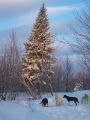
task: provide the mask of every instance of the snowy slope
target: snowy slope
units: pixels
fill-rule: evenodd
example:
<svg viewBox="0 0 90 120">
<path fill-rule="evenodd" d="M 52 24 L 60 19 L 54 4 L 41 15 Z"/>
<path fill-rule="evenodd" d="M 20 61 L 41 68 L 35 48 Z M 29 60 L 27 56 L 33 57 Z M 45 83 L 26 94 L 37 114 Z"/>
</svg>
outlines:
<svg viewBox="0 0 90 120">
<path fill-rule="evenodd" d="M 54 97 L 50 97 L 51 98 L 53 99 L 53 103 L 47 107 L 43 107 L 39 104 L 41 100 L 37 100 L 29 102 L 23 99 L 24 100 L 17 100 L 13 102 L 7 101 L 1 101 L 0 104 L 0 120 L 90 120 L 90 103 L 88 104 L 81 104 L 81 103 L 77 106 L 76 106 L 72 103 L 68 104 L 66 100 L 65 99 L 61 98 L 63 99 L 64 103 L 64 105 L 58 106 L 55 105 Z M 63 97 L 64 94 L 70 95 L 71 96 L 75 96 L 79 98 L 79 101 L 81 101 L 81 97 L 86 93 L 90 96 L 90 91 L 79 91 L 77 92 L 71 93 L 59 93 L 57 94 L 61 96 L 62 97 Z M 49 97 L 49 95 L 47 96 Z"/>
</svg>

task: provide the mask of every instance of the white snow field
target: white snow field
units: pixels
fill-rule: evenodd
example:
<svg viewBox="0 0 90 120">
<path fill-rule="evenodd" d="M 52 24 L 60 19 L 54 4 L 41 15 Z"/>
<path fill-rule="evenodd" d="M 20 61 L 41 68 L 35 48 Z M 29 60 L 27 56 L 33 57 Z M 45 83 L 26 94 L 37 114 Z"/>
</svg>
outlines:
<svg viewBox="0 0 90 120">
<path fill-rule="evenodd" d="M 52 97 L 48 95 L 47 97 L 47 95 L 44 97 L 51 98 L 53 100 L 52 103 L 50 103 L 48 107 L 42 107 L 40 103 L 41 100 L 34 100 L 30 102 L 31 101 L 27 101 L 23 99 L 18 99 L 14 101 L 10 102 L 12 101 L 1 101 L 0 104 L 0 120 L 90 120 L 90 103 L 86 104 L 83 104 L 79 103 L 76 107 L 74 103 L 70 103 L 70 105 L 63 97 L 63 95 L 66 94 L 70 96 L 74 96 L 79 98 L 79 101 L 81 101 L 82 95 L 83 97 L 85 93 L 89 95 L 89 99 L 90 97 L 90 91 L 77 91 L 79 92 L 65 93 L 58 93 L 58 94 L 63 100 L 64 101 L 64 105 L 58 106 L 55 105 L 55 102 L 54 97 Z"/>
</svg>

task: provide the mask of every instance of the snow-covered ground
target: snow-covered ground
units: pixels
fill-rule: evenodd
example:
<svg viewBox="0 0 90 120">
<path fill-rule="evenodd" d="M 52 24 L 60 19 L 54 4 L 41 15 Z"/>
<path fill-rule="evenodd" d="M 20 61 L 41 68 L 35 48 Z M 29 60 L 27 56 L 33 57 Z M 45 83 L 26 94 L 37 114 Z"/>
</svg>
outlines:
<svg viewBox="0 0 90 120">
<path fill-rule="evenodd" d="M 79 98 L 79 101 L 81 101 L 82 95 L 83 97 L 85 93 L 89 95 L 89 99 L 90 97 L 90 91 L 77 91 L 79 92 L 66 93 L 58 93 L 59 96 L 63 99 L 64 103 L 64 105 L 58 106 L 55 105 L 55 102 L 54 97 L 50 97 L 48 94 L 48 98 L 51 98 L 53 100 L 51 104 L 50 103 L 49 107 L 42 107 L 40 103 L 41 100 L 25 101 L 27 100 L 21 99 L 23 100 L 19 99 L 18 99 L 14 101 L 10 102 L 11 101 L 1 101 L 0 104 L 0 120 L 90 120 L 90 103 L 88 104 L 81 104 L 80 102 L 78 106 L 76 106 L 72 103 L 68 104 L 66 100 L 63 97 L 64 94 L 70 95 L 71 96 L 75 96 Z"/>
</svg>

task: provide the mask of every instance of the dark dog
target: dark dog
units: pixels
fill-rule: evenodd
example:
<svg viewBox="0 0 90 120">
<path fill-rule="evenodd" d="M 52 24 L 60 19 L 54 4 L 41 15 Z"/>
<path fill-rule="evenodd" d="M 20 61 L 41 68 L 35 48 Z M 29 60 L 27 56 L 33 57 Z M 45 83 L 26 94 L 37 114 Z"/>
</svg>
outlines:
<svg viewBox="0 0 90 120">
<path fill-rule="evenodd" d="M 1 100 L 6 101 L 6 97 L 2 95 L 0 96 Z"/>
<path fill-rule="evenodd" d="M 40 104 L 42 104 L 42 106 L 46 107 L 46 104 L 48 107 L 48 99 L 47 98 L 43 98 Z"/>
<path fill-rule="evenodd" d="M 64 95 L 63 98 L 66 98 L 68 102 L 73 101 L 74 101 L 74 102 L 76 106 L 78 102 L 79 104 L 78 98 L 74 97 L 70 97 L 66 95 Z"/>
</svg>

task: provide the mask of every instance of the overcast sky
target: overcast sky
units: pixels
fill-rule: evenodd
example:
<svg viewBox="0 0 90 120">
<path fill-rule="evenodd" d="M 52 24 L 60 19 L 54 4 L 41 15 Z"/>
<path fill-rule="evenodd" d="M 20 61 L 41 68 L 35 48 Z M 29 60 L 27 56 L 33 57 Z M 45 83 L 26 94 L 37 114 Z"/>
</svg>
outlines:
<svg viewBox="0 0 90 120">
<path fill-rule="evenodd" d="M 75 14 L 78 10 L 79 13 L 83 8 L 84 10 L 85 5 L 89 3 L 90 0 L 0 0 L 0 44 L 5 43 L 9 37 L 10 31 L 13 29 L 16 33 L 18 41 L 20 44 L 24 44 L 21 42 L 27 39 L 30 32 L 32 28 L 32 26 L 35 21 L 35 19 L 37 15 L 42 4 L 45 3 L 47 10 L 49 21 L 51 27 L 52 33 L 56 35 L 56 39 L 60 39 L 59 38 L 61 35 L 63 31 L 64 35 L 65 36 L 67 32 L 67 27 L 70 23 L 75 24 Z M 66 49 L 66 54 L 67 52 L 67 48 L 63 48 Z M 70 54 L 70 51 L 69 52 Z"/>
</svg>

